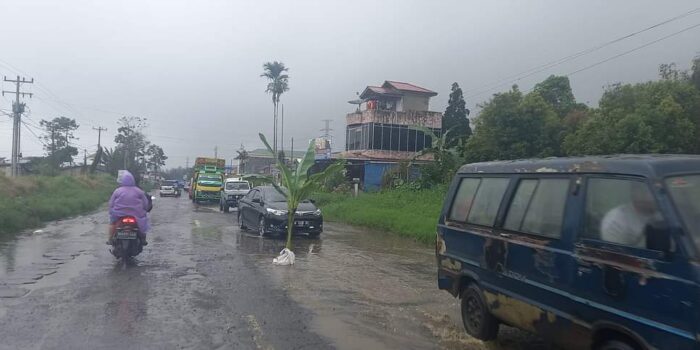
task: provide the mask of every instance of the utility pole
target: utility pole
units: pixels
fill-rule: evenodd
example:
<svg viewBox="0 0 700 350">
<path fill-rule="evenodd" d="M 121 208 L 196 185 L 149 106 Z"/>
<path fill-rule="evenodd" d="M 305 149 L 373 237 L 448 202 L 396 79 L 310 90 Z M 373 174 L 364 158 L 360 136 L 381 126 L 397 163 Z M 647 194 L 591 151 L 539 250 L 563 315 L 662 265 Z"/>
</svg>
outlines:
<svg viewBox="0 0 700 350">
<path fill-rule="evenodd" d="M 281 104 L 281 135 L 280 139 L 281 143 L 280 146 L 281 152 L 284 156 L 284 104 Z M 284 158 L 283 156 L 282 162 L 284 163 Z"/>
<path fill-rule="evenodd" d="M 84 156 L 83 171 L 86 175 L 87 171 L 87 151 L 84 147 Z"/>
<path fill-rule="evenodd" d="M 188 169 L 189 167 L 189 156 L 187 156 L 186 159 L 186 165 L 185 169 Z"/>
<path fill-rule="evenodd" d="M 331 123 L 332 119 L 324 119 L 322 120 L 325 124 L 325 127 L 320 130 L 324 132 L 323 137 L 324 137 L 329 140 L 330 140 L 330 132 L 334 130 L 330 128 L 330 121 Z"/>
<path fill-rule="evenodd" d="M 291 141 L 291 153 L 290 157 L 292 165 L 294 165 L 294 139 L 292 136 Z"/>
<path fill-rule="evenodd" d="M 214 158 L 217 159 L 218 159 L 218 146 L 215 146 L 214 149 Z"/>
<path fill-rule="evenodd" d="M 11 94 L 15 94 L 16 99 L 13 105 L 13 133 L 12 148 L 11 171 L 11 176 L 20 176 L 20 168 L 19 163 L 21 156 L 21 142 L 20 138 L 21 134 L 21 116 L 24 111 L 25 105 L 24 103 L 20 103 L 20 97 L 29 96 L 31 99 L 33 93 L 20 92 L 20 85 L 24 83 L 32 84 L 34 82 L 33 77 L 30 81 L 23 77 L 21 80 L 19 75 L 16 80 L 8 79 L 4 77 L 4 82 L 11 82 L 16 84 L 16 91 L 2 91 L 3 97 L 6 93 Z"/>
<path fill-rule="evenodd" d="M 98 131 L 98 150 L 101 146 L 101 132 L 103 131 L 107 131 L 107 128 L 103 128 L 100 126 L 96 128 L 94 126 L 93 129 L 94 130 Z"/>
<path fill-rule="evenodd" d="M 321 120 L 325 123 L 325 127 L 320 130 L 323 131 L 323 138 L 327 141 L 330 148 L 332 149 L 332 145 L 331 132 L 334 130 L 330 128 L 330 123 L 333 120 L 329 119 L 323 119 L 325 120 Z"/>
</svg>

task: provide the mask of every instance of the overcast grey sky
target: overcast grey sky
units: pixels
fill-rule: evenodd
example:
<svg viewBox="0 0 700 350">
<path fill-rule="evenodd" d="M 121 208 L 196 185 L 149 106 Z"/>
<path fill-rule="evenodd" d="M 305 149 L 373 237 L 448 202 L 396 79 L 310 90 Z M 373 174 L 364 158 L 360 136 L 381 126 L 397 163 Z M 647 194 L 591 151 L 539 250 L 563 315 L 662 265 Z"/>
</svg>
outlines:
<svg viewBox="0 0 700 350">
<path fill-rule="evenodd" d="M 431 102 L 431 110 L 444 111 L 452 81 L 462 85 L 470 108 L 488 99 L 491 93 L 507 90 L 511 83 L 474 97 L 468 92 L 480 90 L 503 78 L 633 32 L 699 7 L 700 1 L 617 1 L 603 0 L 569 1 L 420 0 L 370 1 L 331 1 L 131 0 L 109 1 L 67 0 L 0 0 L 0 75 L 34 77 L 36 84 L 22 87 L 36 96 L 28 101 L 30 124 L 62 115 L 77 119 L 80 125 L 78 145 L 94 151 L 98 137 L 92 126 L 108 127 L 102 142 L 112 147 L 118 116 L 127 115 L 147 117 L 150 125 L 144 132 L 167 152 L 169 166 L 185 165 L 185 157 L 212 156 L 215 145 L 229 162 L 242 142 L 250 150 L 261 146 L 256 133 L 272 134 L 272 103 L 260 75 L 265 61 L 281 60 L 290 68 L 290 91 L 284 94 L 286 149 L 292 136 L 296 146 L 321 133 L 322 119 L 332 119 L 337 150 L 343 149 L 345 114 L 354 108 L 346 102 L 369 84 L 375 85 L 387 80 L 407 81 L 440 93 Z M 604 86 L 617 82 L 637 82 L 655 79 L 659 63 L 675 62 L 683 69 L 700 50 L 700 27 L 570 77 L 577 100 L 596 106 Z M 551 74 L 565 74 L 700 22 L 700 12 L 519 81 L 524 91 Z M 11 120 L 0 114 L 0 156 L 10 157 Z M 43 154 L 40 142 L 23 128 L 22 150 L 25 156 Z M 0 110 L 10 111 L 12 96 L 0 97 Z"/>
</svg>

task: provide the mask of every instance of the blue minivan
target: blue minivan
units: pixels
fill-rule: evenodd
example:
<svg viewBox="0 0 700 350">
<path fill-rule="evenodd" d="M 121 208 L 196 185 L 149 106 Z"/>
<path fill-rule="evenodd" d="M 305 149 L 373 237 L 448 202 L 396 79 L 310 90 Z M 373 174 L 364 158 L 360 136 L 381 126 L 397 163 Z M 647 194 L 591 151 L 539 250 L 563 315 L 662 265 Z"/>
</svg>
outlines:
<svg viewBox="0 0 700 350">
<path fill-rule="evenodd" d="M 461 299 L 461 313 L 466 332 L 480 340 L 496 339 L 500 324 L 517 327 L 537 334 L 568 349 L 634 350 L 649 349 L 700 349 L 700 155 L 623 155 L 613 156 L 506 161 L 467 164 L 460 168 L 450 187 L 438 222 L 436 248 L 439 288 Z"/>
</svg>

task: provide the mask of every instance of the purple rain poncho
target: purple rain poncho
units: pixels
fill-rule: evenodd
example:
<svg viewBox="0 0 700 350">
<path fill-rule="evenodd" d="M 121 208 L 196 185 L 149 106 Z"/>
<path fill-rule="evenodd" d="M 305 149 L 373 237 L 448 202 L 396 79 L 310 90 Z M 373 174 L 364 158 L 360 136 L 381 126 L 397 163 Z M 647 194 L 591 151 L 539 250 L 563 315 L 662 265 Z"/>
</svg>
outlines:
<svg viewBox="0 0 700 350">
<path fill-rule="evenodd" d="M 147 211 L 149 203 L 145 193 L 140 188 L 136 187 L 133 175 L 129 171 L 124 171 L 118 181 L 120 187 L 115 190 L 112 195 L 109 202 L 109 207 L 110 223 L 114 223 L 120 218 L 126 216 L 131 216 L 135 217 L 141 234 L 145 234 L 150 227 Z"/>
</svg>

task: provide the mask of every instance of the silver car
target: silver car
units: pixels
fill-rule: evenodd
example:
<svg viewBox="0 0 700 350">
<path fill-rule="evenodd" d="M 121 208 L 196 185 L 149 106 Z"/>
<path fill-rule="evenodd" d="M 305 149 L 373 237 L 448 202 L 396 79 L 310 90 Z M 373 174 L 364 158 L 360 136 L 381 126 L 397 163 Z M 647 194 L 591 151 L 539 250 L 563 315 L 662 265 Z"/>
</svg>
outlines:
<svg viewBox="0 0 700 350">
<path fill-rule="evenodd" d="M 222 190 L 220 202 L 220 211 L 229 212 L 230 207 L 237 207 L 239 199 L 247 194 L 250 190 L 250 183 L 246 181 L 236 178 L 230 178 L 225 180 Z"/>
</svg>

